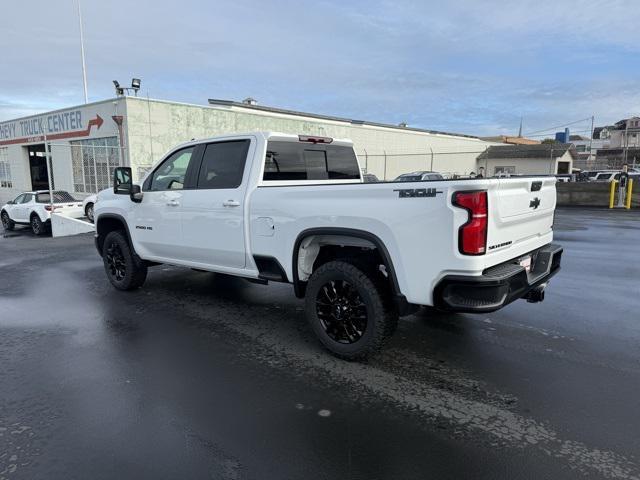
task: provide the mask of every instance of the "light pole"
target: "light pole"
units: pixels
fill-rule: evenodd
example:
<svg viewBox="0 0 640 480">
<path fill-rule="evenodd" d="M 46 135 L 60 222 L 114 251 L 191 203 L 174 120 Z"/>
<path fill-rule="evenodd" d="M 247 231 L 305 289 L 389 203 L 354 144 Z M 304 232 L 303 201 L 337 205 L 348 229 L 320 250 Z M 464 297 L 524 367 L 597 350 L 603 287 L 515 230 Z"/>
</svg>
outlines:
<svg viewBox="0 0 640 480">
<path fill-rule="evenodd" d="M 43 120 L 42 125 L 42 130 L 45 148 L 45 158 L 47 169 L 48 183 L 50 198 L 50 213 L 53 214 L 54 212 L 53 206 L 54 200 L 53 195 L 52 172 L 52 160 L 49 145 L 47 139 L 47 135 L 46 131 L 47 127 L 46 123 Z"/>
<path fill-rule="evenodd" d="M 88 94 L 87 81 L 85 59 L 84 45 L 83 32 L 83 27 L 80 0 L 77 0 L 78 16 L 79 22 L 80 40 L 81 54 L 82 68 L 83 80 L 84 96 L 85 104 L 88 103 Z"/>
</svg>

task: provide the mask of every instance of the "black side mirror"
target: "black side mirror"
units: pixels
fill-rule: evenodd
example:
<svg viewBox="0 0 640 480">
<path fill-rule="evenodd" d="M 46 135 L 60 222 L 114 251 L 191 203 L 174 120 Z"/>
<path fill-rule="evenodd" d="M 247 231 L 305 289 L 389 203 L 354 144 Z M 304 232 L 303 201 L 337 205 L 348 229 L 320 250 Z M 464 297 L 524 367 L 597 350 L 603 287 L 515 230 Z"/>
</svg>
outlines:
<svg viewBox="0 0 640 480">
<path fill-rule="evenodd" d="M 114 194 L 123 194 L 130 195 L 132 186 L 132 171 L 130 167 L 116 167 L 114 171 L 113 186 L 114 190 Z"/>
<path fill-rule="evenodd" d="M 143 195 L 140 185 L 134 184 L 135 185 L 131 185 L 130 192 L 130 200 L 136 203 L 140 203 L 142 201 Z"/>
</svg>

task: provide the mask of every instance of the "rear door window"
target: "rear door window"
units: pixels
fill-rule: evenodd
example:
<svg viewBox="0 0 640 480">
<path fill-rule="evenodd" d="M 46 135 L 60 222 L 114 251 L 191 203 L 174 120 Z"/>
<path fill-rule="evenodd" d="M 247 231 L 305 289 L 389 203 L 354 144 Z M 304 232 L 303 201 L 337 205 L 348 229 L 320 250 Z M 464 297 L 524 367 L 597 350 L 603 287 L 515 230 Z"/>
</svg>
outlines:
<svg viewBox="0 0 640 480">
<path fill-rule="evenodd" d="M 198 176 L 197 189 L 227 189 L 236 188 L 241 185 L 248 152 L 250 144 L 250 139 L 211 143 L 206 146 Z"/>
<path fill-rule="evenodd" d="M 280 141 L 268 141 L 263 180 L 268 181 L 313 180 L 359 180 L 360 176 L 356 155 L 351 147 L 332 145 L 311 145 L 307 143 Z"/>
</svg>

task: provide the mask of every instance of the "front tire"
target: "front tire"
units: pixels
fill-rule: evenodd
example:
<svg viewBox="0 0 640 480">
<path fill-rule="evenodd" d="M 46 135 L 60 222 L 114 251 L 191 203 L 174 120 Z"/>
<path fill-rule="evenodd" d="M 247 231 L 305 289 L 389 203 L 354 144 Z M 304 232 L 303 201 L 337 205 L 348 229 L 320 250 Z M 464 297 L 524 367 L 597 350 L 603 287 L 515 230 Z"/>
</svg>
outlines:
<svg viewBox="0 0 640 480">
<path fill-rule="evenodd" d="M 38 214 L 33 214 L 31 217 L 30 223 L 33 234 L 37 236 L 43 235 L 46 231 L 46 226 L 41 220 Z"/>
<path fill-rule="evenodd" d="M 379 351 L 396 329 L 398 316 L 390 301 L 388 285 L 373 271 L 369 272 L 345 261 L 331 261 L 318 268 L 312 275 L 308 283 L 305 296 L 305 307 L 306 315 L 311 327 L 323 345 L 332 353 L 341 358 L 351 360 L 365 358 Z"/>
<path fill-rule="evenodd" d="M 93 223 L 94 221 L 94 204 L 92 203 L 88 203 L 85 208 L 85 214 L 88 219 Z"/>
<path fill-rule="evenodd" d="M 3 227 L 5 231 L 10 231 L 14 230 L 15 224 L 10 218 L 7 212 L 3 210 L 0 216 Z"/>
<path fill-rule="evenodd" d="M 102 254 L 105 271 L 109 280 L 114 287 L 120 290 L 131 290 L 139 288 L 144 284 L 147 274 L 147 266 L 134 253 L 125 235 L 122 231 L 112 231 L 106 236 L 103 247 Z"/>
</svg>

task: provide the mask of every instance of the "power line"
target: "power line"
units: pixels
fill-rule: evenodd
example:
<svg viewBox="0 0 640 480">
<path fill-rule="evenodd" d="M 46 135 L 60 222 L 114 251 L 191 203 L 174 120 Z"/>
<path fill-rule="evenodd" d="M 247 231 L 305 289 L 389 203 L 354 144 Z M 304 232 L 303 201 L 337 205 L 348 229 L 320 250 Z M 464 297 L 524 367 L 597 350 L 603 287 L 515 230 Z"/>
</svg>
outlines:
<svg viewBox="0 0 640 480">
<path fill-rule="evenodd" d="M 584 119 L 578 120 L 568 123 L 561 125 L 548 128 L 536 131 L 530 132 L 523 135 L 528 136 L 532 136 L 532 134 L 538 134 L 536 133 L 546 132 L 557 129 L 573 125 L 579 123 L 592 120 L 591 119 L 591 117 L 589 117 Z"/>
<path fill-rule="evenodd" d="M 550 137 L 548 136 L 553 134 L 551 133 L 544 133 L 546 134 L 530 135 L 531 134 L 525 136 L 529 137 Z M 590 129 L 587 129 L 583 130 L 572 131 L 569 133 L 590 133 L 591 131 Z"/>
</svg>

